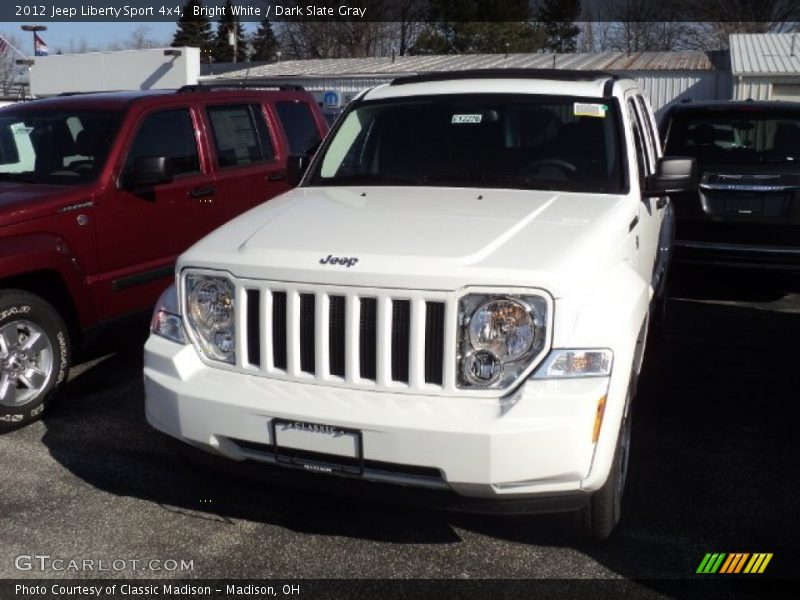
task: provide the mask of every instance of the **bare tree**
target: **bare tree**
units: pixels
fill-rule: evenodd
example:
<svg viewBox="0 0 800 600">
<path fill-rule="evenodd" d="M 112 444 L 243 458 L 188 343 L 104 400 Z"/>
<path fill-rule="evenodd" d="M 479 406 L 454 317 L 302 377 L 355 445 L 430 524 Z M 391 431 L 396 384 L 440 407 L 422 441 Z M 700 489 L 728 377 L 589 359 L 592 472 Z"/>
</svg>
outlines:
<svg viewBox="0 0 800 600">
<path fill-rule="evenodd" d="M 412 48 L 417 37 L 423 28 L 426 15 L 427 6 L 417 0 L 397 0 L 394 5 L 395 16 L 397 20 L 393 23 L 396 27 L 397 52 L 401 56 L 406 55 L 411 47 Z"/>
<path fill-rule="evenodd" d="M 756 2 L 749 0 L 666 0 L 672 10 L 695 22 L 687 31 L 685 46 L 703 50 L 726 50 L 729 46 L 729 35 L 736 33 L 773 33 L 795 31 L 800 20 L 800 3 L 795 0 L 760 0 Z"/>
<path fill-rule="evenodd" d="M 18 81 L 22 71 L 20 66 L 16 65 L 16 59 L 20 58 L 12 46 L 19 48 L 21 42 L 16 36 L 2 33 L 3 38 L 7 42 L 4 50 L 0 56 L 0 88 L 2 88 L 2 95 L 7 96 L 12 94 L 14 85 Z"/>
<path fill-rule="evenodd" d="M 80 54 L 99 51 L 98 47 L 90 46 L 85 37 L 81 36 L 79 39 L 71 38 L 67 46 L 65 47 L 57 47 L 56 49 L 58 54 Z"/>
<path fill-rule="evenodd" d="M 679 9 L 669 0 L 611 0 L 608 15 L 615 22 L 610 29 L 610 45 L 613 49 L 628 53 L 650 51 L 668 51 L 686 48 L 686 36 L 693 26 L 684 21 Z"/>
<path fill-rule="evenodd" d="M 149 36 L 150 28 L 146 26 L 139 26 L 130 34 L 127 41 L 129 49 L 147 49 L 160 46 L 160 44 Z"/>
<path fill-rule="evenodd" d="M 598 20 L 598 14 L 596 4 L 589 2 L 583 2 L 579 26 L 581 27 L 581 32 L 579 44 L 579 50 L 582 52 L 603 52 L 611 50 L 611 42 L 612 22 Z"/>
<path fill-rule="evenodd" d="M 393 15 L 397 14 L 398 6 L 394 6 L 389 0 L 374 0 L 370 5 L 370 14 L 372 18 L 369 22 L 358 20 L 331 20 L 316 22 L 286 22 L 282 24 L 280 35 L 281 45 L 286 56 L 297 58 L 366 57 L 390 54 L 396 41 L 398 23 L 393 20 Z M 414 14 L 411 9 L 417 4 L 412 0 L 408 0 L 409 19 Z M 411 33 L 407 23 L 405 34 L 408 37 Z"/>
</svg>

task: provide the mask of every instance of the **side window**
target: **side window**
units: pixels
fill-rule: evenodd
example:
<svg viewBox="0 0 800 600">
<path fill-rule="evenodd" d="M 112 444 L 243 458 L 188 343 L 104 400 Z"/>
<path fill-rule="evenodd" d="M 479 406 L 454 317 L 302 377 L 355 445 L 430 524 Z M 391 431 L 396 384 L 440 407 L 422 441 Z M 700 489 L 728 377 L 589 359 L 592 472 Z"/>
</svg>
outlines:
<svg viewBox="0 0 800 600">
<path fill-rule="evenodd" d="M 10 173 L 33 172 L 35 167 L 35 152 L 30 137 L 31 129 L 20 121 L 4 126 L 0 132 L 0 173 Z"/>
<path fill-rule="evenodd" d="M 274 150 L 264 118 L 259 105 L 226 105 L 207 107 L 207 113 L 210 121 L 218 163 L 220 167 L 229 167 L 242 166 L 274 160 Z"/>
<path fill-rule="evenodd" d="M 646 147 L 642 132 L 642 129 L 633 99 L 628 100 L 628 107 L 635 147 L 640 186 L 644 188 L 644 183 L 646 178 L 649 173 L 648 164 L 648 159 Z"/>
<path fill-rule="evenodd" d="M 177 109 L 158 112 L 146 117 L 139 129 L 126 159 L 125 170 L 129 170 L 137 158 L 164 156 L 171 159 L 174 177 L 200 172 L 199 158 L 192 119 L 188 109 Z"/>
<path fill-rule="evenodd" d="M 660 155 L 660 151 L 658 139 L 654 134 L 654 124 L 649 115 L 649 110 L 643 96 L 636 96 L 639 112 L 644 133 L 648 147 L 651 169 L 655 172 L 655 165 Z"/>
<path fill-rule="evenodd" d="M 278 101 L 275 106 L 280 120 L 289 142 L 291 153 L 297 155 L 304 154 L 315 149 L 321 141 L 320 135 L 310 107 L 307 103 L 298 101 Z"/>
</svg>

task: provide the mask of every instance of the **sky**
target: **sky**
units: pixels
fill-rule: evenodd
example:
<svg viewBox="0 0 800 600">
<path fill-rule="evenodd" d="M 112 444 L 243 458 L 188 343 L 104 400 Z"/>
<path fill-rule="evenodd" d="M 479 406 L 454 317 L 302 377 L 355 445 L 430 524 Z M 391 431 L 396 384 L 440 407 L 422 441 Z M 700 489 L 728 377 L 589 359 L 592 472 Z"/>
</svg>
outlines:
<svg viewBox="0 0 800 600">
<path fill-rule="evenodd" d="M 148 37 L 166 45 L 170 43 L 176 28 L 176 22 L 103 22 L 99 23 L 83 22 L 52 22 L 47 25 L 48 29 L 40 34 L 49 47 L 51 54 L 55 53 L 59 48 L 68 53 L 71 39 L 77 46 L 83 38 L 89 46 L 104 49 L 108 44 L 126 39 L 139 27 L 148 27 Z M 32 55 L 32 34 L 20 31 L 20 23 L 0 22 L 0 34 L 14 35 L 22 43 L 19 50 L 28 55 Z M 248 30 L 258 24 L 246 22 L 245 26 Z"/>
</svg>

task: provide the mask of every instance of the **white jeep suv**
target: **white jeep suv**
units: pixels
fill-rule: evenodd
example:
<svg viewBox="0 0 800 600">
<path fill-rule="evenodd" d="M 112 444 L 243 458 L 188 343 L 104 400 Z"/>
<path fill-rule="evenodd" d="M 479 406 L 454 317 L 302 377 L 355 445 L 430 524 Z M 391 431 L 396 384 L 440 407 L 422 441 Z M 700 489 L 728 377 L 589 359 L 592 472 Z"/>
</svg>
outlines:
<svg viewBox="0 0 800 600">
<path fill-rule="evenodd" d="M 312 471 L 324 482 L 332 475 L 401 485 L 443 491 L 461 506 L 514 512 L 575 510 L 585 533 L 598 540 L 607 537 L 617 523 L 627 473 L 631 407 L 650 317 L 657 312 L 671 250 L 673 219 L 667 193 L 693 189 L 697 171 L 692 159 L 662 159 L 652 112 L 634 81 L 596 72 L 482 70 L 402 78 L 367 91 L 350 105 L 310 163 L 293 156 L 290 175 L 303 171 L 301 186 L 229 222 L 179 257 L 175 286 L 166 291 L 156 310 L 145 352 L 146 415 L 153 427 L 192 446 L 237 461 L 249 460 Z"/>
</svg>

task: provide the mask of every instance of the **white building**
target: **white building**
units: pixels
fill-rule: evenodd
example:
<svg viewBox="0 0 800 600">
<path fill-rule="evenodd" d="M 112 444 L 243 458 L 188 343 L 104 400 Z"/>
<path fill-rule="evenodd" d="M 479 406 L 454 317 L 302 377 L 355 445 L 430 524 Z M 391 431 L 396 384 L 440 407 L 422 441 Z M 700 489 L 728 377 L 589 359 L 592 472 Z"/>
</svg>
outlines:
<svg viewBox="0 0 800 600">
<path fill-rule="evenodd" d="M 757 100 L 787 100 L 800 101 L 800 34 L 735 34 L 730 37 L 731 70 L 734 79 L 733 98 L 740 100 L 750 99 Z"/>
<path fill-rule="evenodd" d="M 302 86 L 316 95 L 322 103 L 327 93 L 330 105 L 345 104 L 359 91 L 405 75 L 467 69 L 504 68 L 554 68 L 607 71 L 637 78 L 649 97 L 655 111 L 659 114 L 670 103 L 684 99 L 700 100 L 731 99 L 731 81 L 727 53 L 685 52 L 648 52 L 628 54 L 618 52 L 559 54 L 534 54 L 420 55 L 416 56 L 337 59 L 295 60 L 268 64 L 248 65 L 213 76 L 201 77 L 201 81 L 261 84 L 291 83 Z"/>
<path fill-rule="evenodd" d="M 31 95 L 38 97 L 74 92 L 167 89 L 177 88 L 189 84 L 196 84 L 200 73 L 200 52 L 198 48 L 184 47 L 57 55 L 34 58 L 29 71 Z"/>
</svg>

